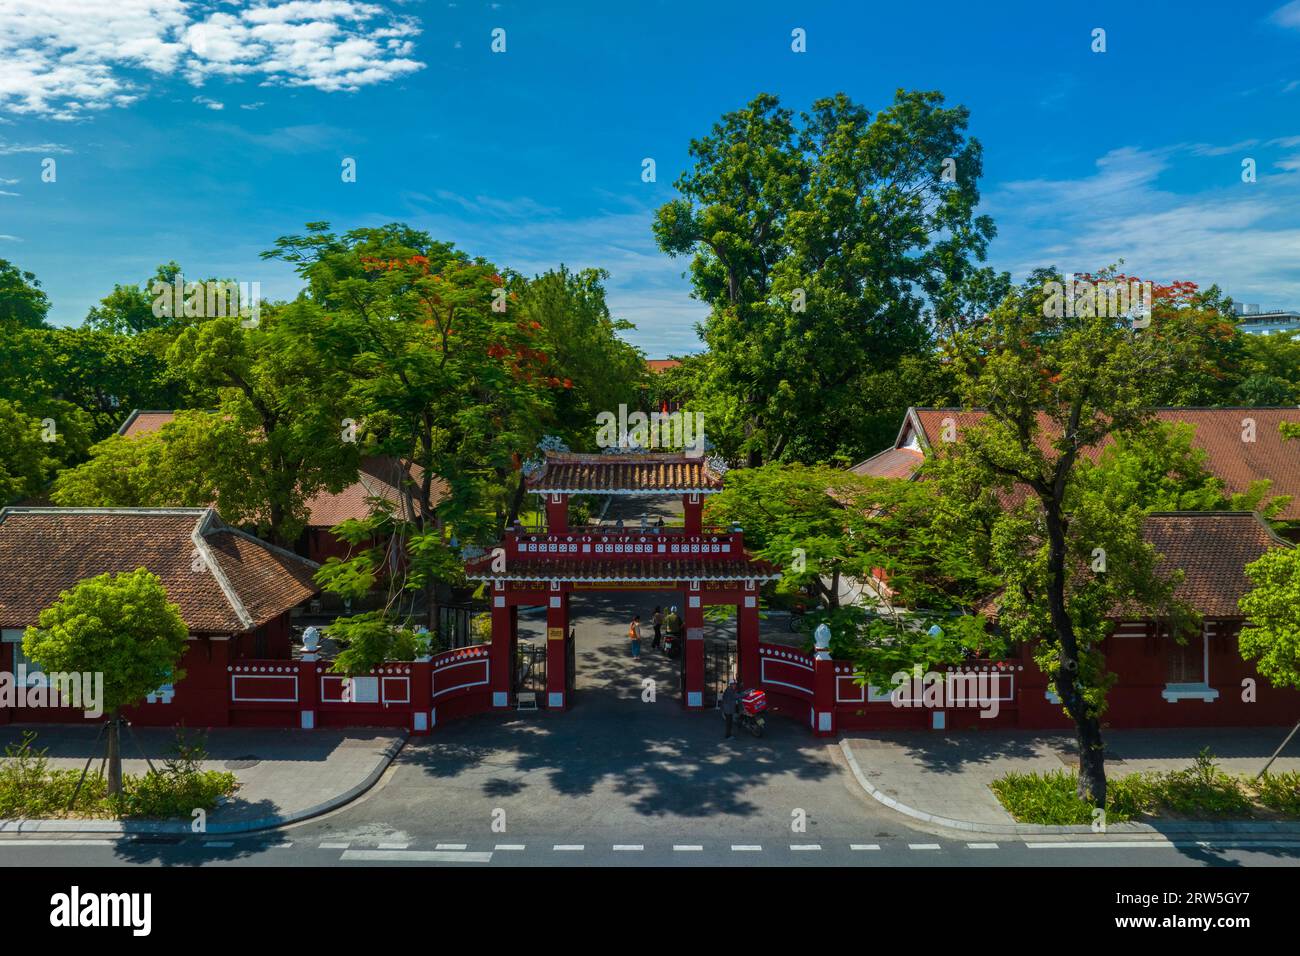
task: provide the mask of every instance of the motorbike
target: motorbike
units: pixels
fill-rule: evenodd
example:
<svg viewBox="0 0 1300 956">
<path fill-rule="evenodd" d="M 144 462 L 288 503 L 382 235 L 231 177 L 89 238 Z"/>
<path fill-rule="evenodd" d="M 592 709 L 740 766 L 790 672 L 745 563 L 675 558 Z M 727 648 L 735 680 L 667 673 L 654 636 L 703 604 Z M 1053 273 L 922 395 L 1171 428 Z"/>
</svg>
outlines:
<svg viewBox="0 0 1300 956">
<path fill-rule="evenodd" d="M 661 645 L 664 653 L 671 658 L 675 658 L 679 656 L 681 649 L 681 641 L 682 637 L 679 633 L 665 632 L 663 635 Z"/>
<path fill-rule="evenodd" d="M 766 720 L 767 703 L 766 694 L 763 690 L 755 688 L 744 692 L 739 697 L 736 717 L 741 726 L 755 737 L 761 737 L 764 731 Z"/>
</svg>

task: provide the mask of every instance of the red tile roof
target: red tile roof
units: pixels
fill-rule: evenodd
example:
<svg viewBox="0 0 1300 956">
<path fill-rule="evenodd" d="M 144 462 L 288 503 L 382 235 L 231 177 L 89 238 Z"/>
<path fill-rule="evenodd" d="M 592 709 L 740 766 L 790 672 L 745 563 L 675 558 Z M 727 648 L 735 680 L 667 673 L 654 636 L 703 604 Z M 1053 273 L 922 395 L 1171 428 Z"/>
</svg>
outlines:
<svg viewBox="0 0 1300 956">
<path fill-rule="evenodd" d="M 387 501 L 394 506 L 393 514 L 403 520 L 414 520 L 418 515 L 419 508 L 418 501 L 423 469 L 416 465 L 403 466 L 399 460 L 391 457 L 373 457 L 364 459 L 360 464 L 358 481 L 337 493 L 320 492 L 306 502 L 309 512 L 309 526 L 330 528 L 346 519 L 367 517 L 370 513 L 372 498 Z M 431 502 L 436 507 L 446 496 L 449 489 L 445 481 L 436 477 L 431 484 Z"/>
<path fill-rule="evenodd" d="M 646 359 L 646 367 L 652 372 L 658 373 L 673 368 L 679 367 L 681 364 L 680 360 L 674 359 Z"/>
<path fill-rule="evenodd" d="M 1178 569 L 1184 573 L 1183 581 L 1175 588 L 1175 597 L 1191 606 L 1207 619 L 1228 620 L 1243 617 L 1237 601 L 1252 587 L 1244 568 L 1270 549 L 1292 545 L 1275 535 L 1258 515 L 1248 512 L 1178 512 L 1153 514 L 1144 519 L 1143 536 L 1161 556 L 1157 573 L 1167 575 Z M 1115 620 L 1136 620 L 1147 616 L 1146 612 L 1121 606 L 1113 608 L 1109 616 Z M 996 619 L 1000 592 L 989 597 L 978 610 Z"/>
<path fill-rule="evenodd" d="M 117 434 L 127 437 L 135 437 L 139 435 L 157 431 L 175 418 L 175 412 L 170 410 L 163 410 L 157 411 L 136 409 L 132 411 L 119 429 Z"/>
<path fill-rule="evenodd" d="M 1184 579 L 1175 589 L 1175 597 L 1189 604 L 1207 618 L 1224 619 L 1243 617 L 1237 602 L 1252 586 L 1243 568 L 1272 548 L 1289 546 L 1276 536 L 1257 515 L 1247 512 L 1159 513 L 1148 516 L 1144 525 L 1144 537 L 1164 557 L 1159 566 L 1162 573 L 1175 568 L 1184 570 Z"/>
<path fill-rule="evenodd" d="M 308 526 L 316 528 L 329 528 L 349 519 L 364 519 L 370 515 L 370 499 L 379 498 L 394 504 L 394 513 L 405 520 L 412 520 L 418 515 L 418 493 L 423 471 L 418 465 L 409 465 L 404 470 L 399 460 L 390 456 L 363 458 L 359 468 L 358 481 L 337 493 L 323 491 L 307 500 Z M 175 411 L 148 411 L 134 410 L 117 433 L 127 438 L 156 431 L 175 418 Z M 431 487 L 431 501 L 435 507 L 445 498 L 449 489 L 445 481 L 435 477 Z"/>
<path fill-rule="evenodd" d="M 894 478 L 911 478 L 925 458 L 922 452 L 911 448 L 891 448 L 879 453 L 855 466 L 850 470 L 856 475 L 871 477 Z"/>
<path fill-rule="evenodd" d="M 466 576 L 473 580 L 539 581 L 652 581 L 656 582 L 702 580 L 774 580 L 780 577 L 780 571 L 770 563 L 745 557 L 717 559 L 658 557 L 611 559 L 567 558 L 509 559 L 505 572 L 494 572 L 491 567 L 493 558 L 489 555 L 466 565 Z"/>
<path fill-rule="evenodd" d="M 677 493 L 698 492 L 709 493 L 722 490 L 723 477 L 713 471 L 703 458 L 689 457 L 683 454 L 563 454 L 548 452 L 542 469 L 528 478 L 526 484 L 530 491 L 542 493 L 556 492 L 571 493 Z"/>
<path fill-rule="evenodd" d="M 1277 426 L 1284 421 L 1300 422 L 1300 408 L 1241 408 L 1162 408 L 1155 411 L 1156 418 L 1169 423 L 1189 423 L 1194 426 L 1194 445 L 1206 450 L 1206 467 L 1223 481 L 1228 494 L 1246 492 L 1253 481 L 1267 479 L 1271 481 L 1269 495 L 1290 495 L 1292 499 L 1279 517 L 1290 519 L 1300 518 L 1300 442 L 1282 440 Z M 951 426 L 957 441 L 963 432 L 983 419 L 985 412 L 951 408 L 910 408 L 893 450 L 901 450 L 916 438 L 924 449 L 942 443 L 945 428 Z M 1040 414 L 1040 440 L 1045 447 L 1057 429 L 1057 424 Z M 874 474 L 871 463 L 885 456 L 884 452 L 859 464 L 852 470 L 861 474 Z M 1254 420 L 1255 441 L 1247 442 L 1242 439 L 1245 419 Z M 1098 447 L 1087 450 L 1093 460 L 1112 441 L 1109 437 Z M 901 470 L 907 459 L 897 456 L 886 461 Z M 917 456 L 912 471 L 896 477 L 910 477 L 922 461 Z"/>
<path fill-rule="evenodd" d="M 39 613 L 78 582 L 105 572 L 124 572 L 144 567 L 159 577 L 192 634 L 228 634 L 253 630 L 318 593 L 312 578 L 319 565 L 223 524 L 214 509 L 9 508 L 0 510 L 0 626 L 18 628 L 36 624 Z"/>
</svg>

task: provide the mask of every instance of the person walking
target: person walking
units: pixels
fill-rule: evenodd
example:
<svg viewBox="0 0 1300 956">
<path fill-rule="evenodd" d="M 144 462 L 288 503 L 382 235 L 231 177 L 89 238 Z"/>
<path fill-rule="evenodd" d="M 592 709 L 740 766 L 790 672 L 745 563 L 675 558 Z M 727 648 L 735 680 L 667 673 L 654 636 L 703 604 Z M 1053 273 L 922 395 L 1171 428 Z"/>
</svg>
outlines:
<svg viewBox="0 0 1300 956">
<path fill-rule="evenodd" d="M 680 634 L 682 623 L 676 606 L 672 606 L 664 619 L 664 626 L 670 639 L 671 649 L 665 647 L 670 657 L 674 657 L 681 651 Z"/>
<path fill-rule="evenodd" d="M 629 637 L 631 644 L 631 655 L 634 660 L 639 660 L 640 656 L 640 646 L 641 636 L 639 615 L 634 615 L 629 628 Z"/>
<path fill-rule="evenodd" d="M 733 677 L 729 682 L 721 697 L 720 708 L 724 718 L 725 726 L 724 739 L 733 739 L 733 723 L 738 707 L 739 693 L 736 681 Z"/>
<path fill-rule="evenodd" d="M 661 607 L 656 605 L 652 619 L 654 634 L 652 645 L 652 649 L 659 649 L 661 645 L 662 629 L 664 618 Z"/>
</svg>

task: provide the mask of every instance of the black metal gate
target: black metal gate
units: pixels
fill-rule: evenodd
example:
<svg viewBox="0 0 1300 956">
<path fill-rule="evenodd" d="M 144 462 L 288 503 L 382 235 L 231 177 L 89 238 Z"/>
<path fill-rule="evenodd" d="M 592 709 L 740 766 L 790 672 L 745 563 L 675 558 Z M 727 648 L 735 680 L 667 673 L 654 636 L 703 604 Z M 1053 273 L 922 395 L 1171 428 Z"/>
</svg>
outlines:
<svg viewBox="0 0 1300 956">
<path fill-rule="evenodd" d="M 545 644 L 537 644 L 521 639 L 517 644 L 514 692 L 516 696 L 521 693 L 534 693 L 538 702 L 544 702 L 547 688 L 547 656 Z"/>
<path fill-rule="evenodd" d="M 447 650 L 455 649 L 467 646 L 472 643 L 470 626 L 474 610 L 466 605 L 454 605 L 442 604 L 437 607 L 437 624 L 436 631 L 439 636 L 442 647 Z"/>
<path fill-rule="evenodd" d="M 706 639 L 704 643 L 704 686 L 703 703 L 705 707 L 714 707 L 736 669 L 737 644 L 733 641 L 722 639 Z"/>
<path fill-rule="evenodd" d="M 575 630 L 570 627 L 566 640 L 566 698 L 568 698 L 568 706 L 572 706 L 572 700 L 576 684 L 576 643 Z"/>
</svg>

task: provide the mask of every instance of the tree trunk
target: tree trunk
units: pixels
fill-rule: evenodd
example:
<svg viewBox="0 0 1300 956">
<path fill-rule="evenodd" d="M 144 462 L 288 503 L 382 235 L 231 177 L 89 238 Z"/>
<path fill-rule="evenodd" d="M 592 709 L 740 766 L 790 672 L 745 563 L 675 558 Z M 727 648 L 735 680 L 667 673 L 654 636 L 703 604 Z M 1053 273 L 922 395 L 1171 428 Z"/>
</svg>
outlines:
<svg viewBox="0 0 1300 956">
<path fill-rule="evenodd" d="M 1065 568 L 1066 556 L 1065 523 L 1060 513 L 1060 501 L 1045 498 L 1043 502 L 1049 543 L 1047 594 L 1050 615 L 1057 642 L 1059 664 L 1056 681 L 1058 693 L 1069 715 L 1075 722 L 1079 755 L 1078 796 L 1096 807 L 1105 808 L 1107 788 L 1099 718 L 1089 712 L 1083 692 L 1078 683 L 1081 671 L 1079 647 L 1066 606 L 1065 590 L 1066 586 Z"/>
<path fill-rule="evenodd" d="M 1081 720 L 1076 719 L 1079 756 L 1078 797 L 1095 807 L 1104 808 L 1106 804 L 1107 790 L 1104 761 L 1104 751 L 1101 737 L 1099 721 L 1094 717 L 1086 717 Z"/>
<path fill-rule="evenodd" d="M 518 482 L 511 498 L 508 516 L 505 523 L 507 527 L 511 526 L 518 520 L 519 512 L 523 504 L 525 493 L 525 476 L 521 468 L 518 478 Z"/>
<path fill-rule="evenodd" d="M 120 742 L 120 717 L 115 709 L 109 716 L 108 728 L 107 773 L 107 792 L 109 796 L 119 795 L 122 791 L 122 772 Z"/>
</svg>

